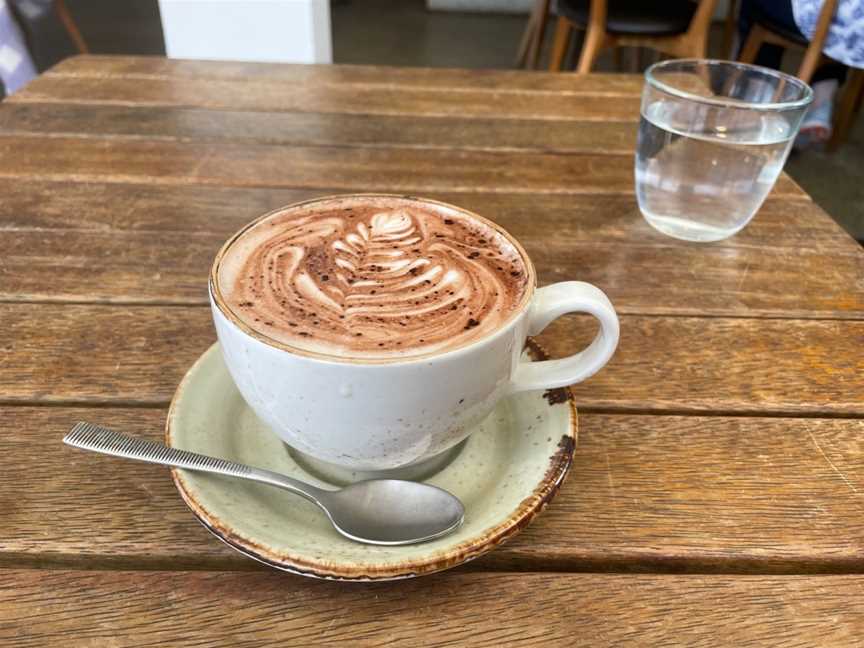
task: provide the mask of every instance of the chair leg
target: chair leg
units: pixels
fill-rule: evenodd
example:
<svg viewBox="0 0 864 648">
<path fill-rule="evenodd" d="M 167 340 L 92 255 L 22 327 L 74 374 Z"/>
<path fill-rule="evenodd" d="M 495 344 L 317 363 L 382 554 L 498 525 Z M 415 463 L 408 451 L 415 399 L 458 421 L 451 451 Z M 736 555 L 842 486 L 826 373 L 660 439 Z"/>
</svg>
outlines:
<svg viewBox="0 0 864 648">
<path fill-rule="evenodd" d="M 532 12 L 529 17 L 522 35 L 516 57 L 515 65 L 518 69 L 526 66 L 530 46 L 534 36 L 534 30 L 536 29 L 534 12 Z"/>
<path fill-rule="evenodd" d="M 605 29 L 598 29 L 591 25 L 587 31 L 580 55 L 576 71 L 581 74 L 585 74 L 590 73 L 597 58 L 606 43 L 606 36 Z"/>
<path fill-rule="evenodd" d="M 813 74 L 823 58 L 822 51 L 839 0 L 823 0 L 818 19 L 815 29 L 810 38 L 810 44 L 806 49 L 804 57 L 798 72 L 798 77 L 806 83 L 810 83 Z"/>
<path fill-rule="evenodd" d="M 529 47 L 527 65 L 529 69 L 536 69 L 546 29 L 549 13 L 550 0 L 538 0 L 537 6 L 539 10 L 533 37 Z"/>
<path fill-rule="evenodd" d="M 553 49 L 549 67 L 549 71 L 561 71 L 564 58 L 566 55 L 572 33 L 573 27 L 572 23 L 564 17 L 559 17 L 556 25 L 556 29 L 553 44 Z"/>
<path fill-rule="evenodd" d="M 55 10 L 58 16 L 78 50 L 82 54 L 87 54 L 89 50 L 77 26 L 71 16 L 65 4 L 64 0 L 55 0 Z"/>
<path fill-rule="evenodd" d="M 724 20 L 723 51 L 727 57 L 731 60 L 734 55 L 733 46 L 735 39 L 735 27 L 738 17 L 738 0 L 728 0 L 727 13 Z"/>
<path fill-rule="evenodd" d="M 826 149 L 830 152 L 836 151 L 843 142 L 847 139 L 856 115 L 856 109 L 860 107 L 861 96 L 864 91 L 864 69 L 850 68 L 850 74 L 843 90 L 838 104 L 832 131 L 832 136 Z"/>
<path fill-rule="evenodd" d="M 637 59 L 636 68 L 635 72 L 642 74 L 649 64 L 648 61 L 649 52 L 649 48 L 645 47 L 639 47 L 637 51 Z"/>
<path fill-rule="evenodd" d="M 530 49 L 535 38 L 536 31 L 538 27 L 538 14 L 540 5 L 546 0 L 536 0 L 535 5 L 530 12 L 529 17 L 522 35 L 515 63 L 517 67 L 526 67 L 530 53 Z"/>
<path fill-rule="evenodd" d="M 797 74 L 798 78 L 809 84 L 818 66 L 823 62 L 824 58 L 820 50 L 811 46 L 805 51 L 805 55 L 799 68 Z"/>
<path fill-rule="evenodd" d="M 738 59 L 739 62 L 748 63 L 754 63 L 758 55 L 760 49 L 764 41 L 765 30 L 759 24 L 754 24 L 749 33 Z"/>
</svg>

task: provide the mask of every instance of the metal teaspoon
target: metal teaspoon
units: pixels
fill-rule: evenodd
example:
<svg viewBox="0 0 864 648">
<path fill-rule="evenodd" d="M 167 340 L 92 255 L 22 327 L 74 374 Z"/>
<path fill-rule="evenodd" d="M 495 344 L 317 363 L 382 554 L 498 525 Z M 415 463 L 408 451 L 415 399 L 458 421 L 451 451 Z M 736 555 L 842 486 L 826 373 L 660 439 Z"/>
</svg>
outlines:
<svg viewBox="0 0 864 648">
<path fill-rule="evenodd" d="M 450 533 L 462 524 L 465 510 L 460 500 L 446 490 L 423 483 L 392 479 L 378 479 L 359 482 L 337 490 L 325 490 L 275 472 L 174 448 L 155 442 L 127 436 L 106 428 L 87 423 L 79 423 L 62 439 L 67 445 L 114 456 L 202 472 L 213 473 L 262 483 L 281 488 L 310 500 L 323 510 L 337 531 L 351 540 L 374 545 L 402 545 L 424 542 Z"/>
</svg>

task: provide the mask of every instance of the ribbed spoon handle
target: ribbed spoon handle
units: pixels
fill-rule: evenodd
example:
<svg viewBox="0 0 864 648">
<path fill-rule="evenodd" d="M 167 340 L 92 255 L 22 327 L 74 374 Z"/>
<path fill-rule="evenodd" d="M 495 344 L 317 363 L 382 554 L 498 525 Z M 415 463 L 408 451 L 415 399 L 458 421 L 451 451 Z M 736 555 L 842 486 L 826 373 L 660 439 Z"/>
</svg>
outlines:
<svg viewBox="0 0 864 648">
<path fill-rule="evenodd" d="M 243 478 L 251 478 L 253 469 L 245 465 L 174 448 L 155 442 L 127 436 L 107 428 L 80 421 L 63 439 L 66 444 L 79 448 L 114 456 L 127 458 L 152 463 Z"/>
</svg>

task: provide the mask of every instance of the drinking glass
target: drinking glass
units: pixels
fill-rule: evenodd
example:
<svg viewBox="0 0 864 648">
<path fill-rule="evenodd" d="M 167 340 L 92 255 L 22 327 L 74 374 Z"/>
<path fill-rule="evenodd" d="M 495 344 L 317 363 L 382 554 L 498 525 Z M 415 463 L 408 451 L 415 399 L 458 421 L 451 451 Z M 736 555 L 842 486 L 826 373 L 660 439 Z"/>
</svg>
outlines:
<svg viewBox="0 0 864 648">
<path fill-rule="evenodd" d="M 636 192 L 640 210 L 648 222 L 658 230 L 673 237 L 694 241 L 715 241 L 734 235 L 750 221 L 771 189 L 782 169 L 812 96 L 811 88 L 799 79 L 771 69 L 728 61 L 683 59 L 657 63 L 646 69 L 635 165 Z"/>
</svg>

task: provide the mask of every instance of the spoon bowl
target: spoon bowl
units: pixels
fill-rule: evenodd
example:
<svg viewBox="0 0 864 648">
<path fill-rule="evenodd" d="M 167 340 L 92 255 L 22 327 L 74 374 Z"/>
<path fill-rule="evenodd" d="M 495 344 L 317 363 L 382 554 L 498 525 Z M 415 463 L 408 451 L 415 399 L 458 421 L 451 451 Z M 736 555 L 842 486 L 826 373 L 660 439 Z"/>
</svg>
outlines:
<svg viewBox="0 0 864 648">
<path fill-rule="evenodd" d="M 322 503 L 332 523 L 343 535 L 361 542 L 371 542 L 383 545 L 398 545 L 427 541 L 448 534 L 463 524 L 464 508 L 460 500 L 445 490 L 423 483 L 391 479 L 376 479 L 352 484 L 338 491 L 327 492 Z"/>
</svg>

